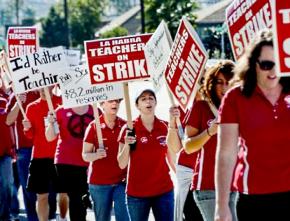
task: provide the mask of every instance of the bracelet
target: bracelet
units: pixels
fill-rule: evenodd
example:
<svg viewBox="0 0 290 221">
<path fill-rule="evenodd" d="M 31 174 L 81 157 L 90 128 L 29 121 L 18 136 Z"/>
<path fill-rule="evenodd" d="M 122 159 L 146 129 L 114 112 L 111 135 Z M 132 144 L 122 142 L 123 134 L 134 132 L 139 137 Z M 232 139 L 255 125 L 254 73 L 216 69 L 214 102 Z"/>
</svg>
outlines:
<svg viewBox="0 0 290 221">
<path fill-rule="evenodd" d="M 207 135 L 211 137 L 213 135 L 210 134 L 208 129 L 210 128 L 208 128 L 206 129 Z"/>
</svg>

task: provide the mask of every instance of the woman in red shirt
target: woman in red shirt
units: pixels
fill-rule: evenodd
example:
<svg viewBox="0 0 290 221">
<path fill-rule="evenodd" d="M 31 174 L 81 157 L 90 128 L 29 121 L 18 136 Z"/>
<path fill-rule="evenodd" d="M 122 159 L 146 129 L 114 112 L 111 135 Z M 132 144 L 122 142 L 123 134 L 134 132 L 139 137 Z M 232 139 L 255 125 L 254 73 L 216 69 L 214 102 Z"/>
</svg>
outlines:
<svg viewBox="0 0 290 221">
<path fill-rule="evenodd" d="M 46 140 L 51 141 L 58 137 L 57 147 L 56 148 L 54 161 L 57 173 L 59 185 L 57 191 L 60 193 L 67 193 L 69 200 L 69 212 L 71 221 L 86 221 L 86 208 L 82 201 L 82 197 L 88 192 L 87 177 L 87 173 L 88 163 L 82 159 L 82 144 L 85 131 L 90 122 L 94 119 L 92 106 L 85 105 L 83 106 L 65 109 L 62 107 L 57 108 L 56 113 L 56 120 L 50 113 L 49 118 L 49 124 L 46 130 Z M 55 131 L 54 127 L 55 119 L 58 125 L 60 131 Z"/>
<path fill-rule="evenodd" d="M 229 88 L 229 80 L 231 80 L 233 76 L 234 63 L 229 60 L 221 60 L 220 62 L 210 68 L 206 71 L 202 89 L 201 91 L 204 99 L 194 103 L 189 117 L 186 123 L 185 132 L 186 130 L 187 139 L 185 139 L 185 151 L 188 153 L 198 152 L 195 164 L 195 167 L 192 182 L 192 187 L 194 199 L 205 221 L 211 221 L 214 219 L 215 203 L 214 169 L 217 140 L 217 109 L 218 109 L 222 98 Z M 231 198 L 231 209 L 235 212 L 236 198 L 237 193 L 232 193 Z M 233 220 L 236 220 L 235 215 Z"/>
<path fill-rule="evenodd" d="M 216 173 L 217 198 L 216 199 L 216 220 L 230 220 L 231 215 L 228 205 L 230 187 L 233 176 L 233 172 L 239 150 L 238 143 L 244 149 L 242 170 L 234 176 L 240 196 L 237 205 L 237 212 L 239 221 L 250 220 L 290 220 L 290 129 L 289 125 L 290 119 L 290 79 L 286 77 L 277 77 L 277 71 L 275 68 L 275 61 L 273 45 L 273 38 L 271 30 L 263 30 L 254 38 L 247 51 L 244 56 L 240 58 L 235 71 L 235 75 L 239 85 L 228 92 L 225 96 L 221 105 L 220 112 L 219 138 L 217 150 Z"/>
<path fill-rule="evenodd" d="M 120 134 L 120 138 L 118 160 L 120 168 L 126 168 L 128 165 L 127 192 L 127 207 L 129 212 L 130 220 L 135 221 L 139 221 L 148 220 L 150 209 L 152 208 L 155 219 L 159 221 L 173 221 L 174 200 L 173 185 L 169 173 L 168 161 L 171 162 L 170 156 L 168 150 L 166 139 L 168 132 L 168 127 L 167 122 L 158 119 L 155 115 L 155 110 L 157 102 L 155 94 L 151 89 L 146 89 L 139 92 L 136 97 L 135 102 L 137 108 L 140 112 L 140 116 L 133 122 L 136 136 L 128 135 L 129 130 L 126 131 L 126 124 L 123 128 Z M 177 138 L 177 132 L 175 118 L 171 117 L 169 128 L 174 132 L 174 136 Z M 130 149 L 130 144 L 136 143 L 136 147 Z"/>
<path fill-rule="evenodd" d="M 106 101 L 100 103 L 104 113 L 100 117 L 100 122 L 104 145 L 104 149 L 99 147 L 97 136 L 95 121 L 91 122 L 86 131 L 83 144 L 83 159 L 88 162 L 90 162 L 88 180 L 90 193 L 93 200 L 93 204 L 96 221 L 102 220 L 103 221 L 110 221 L 113 204 L 114 206 L 115 217 L 116 221 L 128 221 L 129 219 L 125 204 L 125 191 L 126 169 L 119 169 L 117 160 L 118 146 L 118 136 L 121 129 L 126 122 L 117 116 L 121 99 Z"/>
</svg>

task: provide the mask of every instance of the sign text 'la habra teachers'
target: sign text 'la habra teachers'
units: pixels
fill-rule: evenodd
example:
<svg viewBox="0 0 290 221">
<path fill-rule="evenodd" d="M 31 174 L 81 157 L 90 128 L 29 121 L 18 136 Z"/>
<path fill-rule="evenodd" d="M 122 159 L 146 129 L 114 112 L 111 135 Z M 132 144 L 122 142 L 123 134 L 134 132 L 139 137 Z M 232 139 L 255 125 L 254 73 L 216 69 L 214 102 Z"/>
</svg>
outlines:
<svg viewBox="0 0 290 221">
<path fill-rule="evenodd" d="M 90 75 L 91 83 L 94 84 L 121 82 L 136 80 L 148 79 L 150 77 L 148 73 L 145 59 L 144 50 L 144 46 L 151 36 L 151 34 L 145 34 L 141 35 L 129 36 L 124 37 L 105 39 L 99 40 L 85 41 L 85 47 L 87 59 L 88 68 Z"/>
</svg>

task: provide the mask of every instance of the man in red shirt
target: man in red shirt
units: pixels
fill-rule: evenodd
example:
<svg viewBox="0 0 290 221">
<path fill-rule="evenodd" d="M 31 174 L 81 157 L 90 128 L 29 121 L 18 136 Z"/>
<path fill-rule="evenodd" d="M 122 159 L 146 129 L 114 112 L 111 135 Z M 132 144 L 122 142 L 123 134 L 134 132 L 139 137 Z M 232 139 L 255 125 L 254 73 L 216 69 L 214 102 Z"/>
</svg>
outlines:
<svg viewBox="0 0 290 221">
<path fill-rule="evenodd" d="M 49 213 L 48 194 L 51 189 L 56 190 L 57 186 L 56 183 L 56 171 L 54 165 L 54 157 L 56 146 L 57 139 L 51 142 L 48 142 L 45 137 L 45 126 L 44 119 L 48 113 L 48 106 L 46 98 L 43 89 L 39 90 L 40 94 L 40 98 L 31 103 L 27 106 L 26 111 L 27 119 L 23 119 L 23 126 L 24 134 L 29 138 L 33 140 L 32 156 L 29 171 L 29 175 L 27 187 L 29 191 L 36 192 L 38 204 L 37 205 L 37 212 L 39 221 L 47 221 Z M 61 103 L 61 98 L 56 96 L 52 96 L 52 100 L 55 109 Z M 49 87 L 49 91 L 51 95 L 52 95 L 52 87 Z M 62 214 L 60 215 L 63 217 L 66 215 Z"/>
<path fill-rule="evenodd" d="M 12 125 L 14 129 L 15 142 L 16 148 L 16 162 L 19 182 L 22 187 L 24 203 L 28 220 L 31 221 L 38 221 L 36 210 L 36 194 L 27 190 L 26 187 L 28 176 L 28 170 L 31 157 L 32 149 L 32 140 L 26 137 L 23 132 L 23 124 L 22 126 L 23 117 L 20 111 L 19 105 L 16 102 L 15 96 L 12 96 L 8 103 L 7 110 L 8 113 L 6 121 L 7 125 Z M 22 103 L 23 108 L 25 109 L 29 103 L 30 103 L 40 97 L 38 92 L 29 92 L 19 95 L 18 95 Z"/>
<path fill-rule="evenodd" d="M 10 209 L 12 193 L 12 189 L 11 188 L 13 184 L 12 163 L 12 142 L 10 130 L 9 126 L 7 126 L 5 122 L 7 117 L 6 106 L 7 101 L 4 97 L 2 91 L 0 94 L 0 132 L 1 136 L 0 149 L 0 220 L 10 220 Z M 1 80 L 0 78 L 0 83 L 2 83 Z"/>
</svg>

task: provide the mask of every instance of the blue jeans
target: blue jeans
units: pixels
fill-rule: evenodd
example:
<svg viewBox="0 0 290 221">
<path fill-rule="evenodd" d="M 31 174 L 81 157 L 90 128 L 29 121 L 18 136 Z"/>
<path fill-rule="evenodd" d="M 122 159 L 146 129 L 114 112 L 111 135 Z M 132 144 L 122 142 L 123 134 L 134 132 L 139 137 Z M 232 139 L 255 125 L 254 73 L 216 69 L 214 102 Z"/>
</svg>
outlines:
<svg viewBox="0 0 290 221">
<path fill-rule="evenodd" d="M 11 186 L 13 185 L 13 179 L 12 164 L 12 160 L 10 156 L 1 156 L 0 159 L 0 220 L 9 220 L 10 218 L 10 209 L 12 194 L 12 190 Z"/>
<path fill-rule="evenodd" d="M 215 191 L 211 190 L 197 190 L 193 192 L 194 199 L 203 217 L 204 221 L 210 221 L 214 220 L 215 208 Z M 231 192 L 230 195 L 229 206 L 233 217 L 232 218 L 233 221 L 237 221 L 237 215 L 236 208 L 238 193 L 236 192 Z"/>
<path fill-rule="evenodd" d="M 96 220 L 109 221 L 111 220 L 111 214 L 113 203 L 114 201 L 114 207 L 115 217 L 116 221 L 128 221 L 129 219 L 128 214 L 125 203 L 125 186 L 124 182 L 119 184 L 107 185 L 94 185 L 90 184 L 89 189 L 93 202 L 95 217 Z"/>
<path fill-rule="evenodd" d="M 20 185 L 22 186 L 23 194 L 23 198 L 26 212 L 28 220 L 31 221 L 38 221 L 38 219 L 36 211 L 36 203 L 37 197 L 36 199 L 36 194 L 32 192 L 29 192 L 26 188 L 29 171 L 29 165 L 31 157 L 32 152 L 32 148 L 21 148 L 17 150 L 17 166 L 19 178 Z"/>
<path fill-rule="evenodd" d="M 19 202 L 18 197 L 18 191 L 20 186 L 17 165 L 16 161 L 12 163 L 13 179 L 13 185 L 11 186 L 12 190 L 11 209 L 10 207 L 11 219 L 13 219 L 18 218 L 20 210 Z"/>
<path fill-rule="evenodd" d="M 150 210 L 152 207 L 154 217 L 156 221 L 173 221 L 174 205 L 174 192 L 173 190 L 171 191 L 158 196 L 150 197 L 134 197 L 127 195 L 127 206 L 129 213 L 130 221 L 147 221 L 149 217 Z"/>
</svg>

